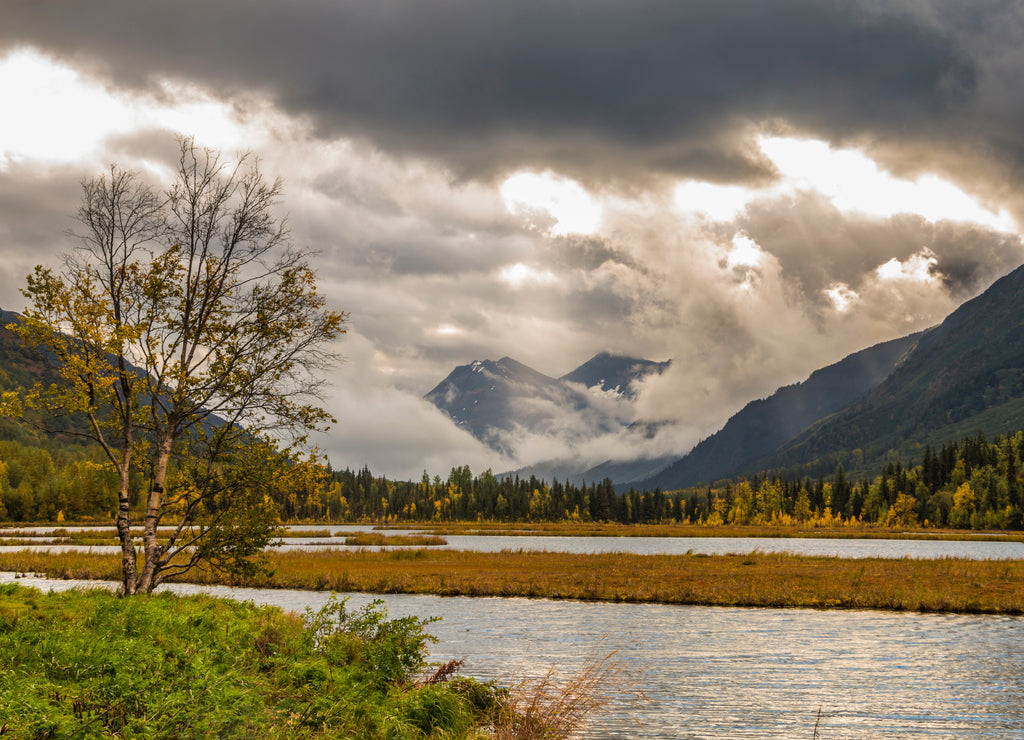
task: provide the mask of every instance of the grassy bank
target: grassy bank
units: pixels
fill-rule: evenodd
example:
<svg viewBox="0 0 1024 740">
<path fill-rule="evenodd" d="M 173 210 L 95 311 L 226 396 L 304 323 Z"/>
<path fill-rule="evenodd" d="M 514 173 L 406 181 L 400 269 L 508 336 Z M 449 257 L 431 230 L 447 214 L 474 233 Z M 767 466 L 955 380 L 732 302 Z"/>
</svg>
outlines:
<svg viewBox="0 0 1024 740">
<path fill-rule="evenodd" d="M 914 530 L 896 529 L 866 524 L 819 528 L 792 526 L 751 525 L 649 524 L 589 523 L 580 522 L 538 523 L 461 522 L 436 525 L 426 524 L 404 524 L 388 525 L 380 528 L 418 529 L 438 535 L 504 535 L 527 536 L 620 537 L 717 537 L 865 539 L 931 540 L 948 541 L 995 541 L 1024 542 L 1024 533 L 1018 532 L 975 531 L 928 528 Z"/>
<path fill-rule="evenodd" d="M 369 547 L 378 546 L 407 546 L 419 547 L 442 546 L 447 545 L 447 540 L 442 536 L 424 534 L 402 535 L 394 535 L 381 532 L 359 532 L 344 535 L 344 545 L 351 546 Z"/>
<path fill-rule="evenodd" d="M 576 537 L 702 537 L 869 539 L 1024 542 L 1024 531 L 958 530 L 943 528 L 921 528 L 910 530 L 862 523 L 828 527 L 815 527 L 780 525 L 709 525 L 682 523 L 650 524 L 626 524 L 603 522 L 489 522 L 401 523 L 383 524 L 366 521 L 339 523 L 335 526 L 363 525 L 367 531 L 351 533 L 327 529 L 305 530 L 301 528 L 305 523 L 290 525 L 286 537 L 297 538 L 370 538 L 363 542 L 353 541 L 346 544 L 427 546 L 444 543 L 443 535 L 571 536 Z M 87 530 L 70 525 L 56 528 L 46 534 L 15 527 L 0 527 L 0 543 L 16 545 L 31 539 L 55 539 L 60 543 L 84 545 L 117 544 L 117 534 L 114 528 Z M 394 529 L 418 531 L 422 534 L 392 535 L 387 532 Z M 402 540 L 412 537 L 431 537 L 432 541 Z M 135 527 L 132 534 L 141 539 L 142 527 Z M 307 522 L 329 528 L 335 525 Z M 37 526 L 54 526 L 44 522 Z"/>
<path fill-rule="evenodd" d="M 206 597 L 149 596 L 121 599 L 102 589 L 45 594 L 13 585 L 0 586 L 0 736 L 20 738 L 182 738 L 186 737 L 393 738 L 481 738 L 482 727 L 509 725 L 508 691 L 464 678 L 414 680 L 425 671 L 426 623 L 414 618 L 389 619 L 377 604 L 351 613 L 338 601 L 304 619 L 270 608 Z"/>
<path fill-rule="evenodd" d="M 245 584 L 271 588 L 483 596 L 515 596 L 679 604 L 764 607 L 857 608 L 974 613 L 1024 614 L 1024 561 L 880 559 L 846 559 L 770 554 L 709 556 L 695 555 L 582 554 L 510 551 L 487 553 L 419 549 L 393 552 L 271 552 L 273 575 Z M 73 553 L 54 554 L 21 552 L 0 554 L 0 570 L 38 572 L 61 578 L 118 579 L 118 557 Z M 195 573 L 192 582 L 218 582 L 210 574 Z"/>
</svg>

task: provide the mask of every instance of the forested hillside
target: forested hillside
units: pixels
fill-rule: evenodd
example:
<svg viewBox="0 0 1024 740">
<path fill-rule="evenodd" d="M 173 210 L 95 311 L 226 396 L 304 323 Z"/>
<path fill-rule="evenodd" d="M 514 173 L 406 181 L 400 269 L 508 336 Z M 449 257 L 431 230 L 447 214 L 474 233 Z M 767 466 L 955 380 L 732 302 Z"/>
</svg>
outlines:
<svg viewBox="0 0 1024 740">
<path fill-rule="evenodd" d="M 906 527 L 921 525 L 981 529 L 1024 529 L 1024 430 L 988 441 L 983 433 L 935 448 L 926 445 L 920 462 L 892 460 L 876 475 L 854 480 L 840 466 L 831 477 L 791 477 L 770 473 L 730 481 L 720 485 L 665 492 L 659 490 L 616 493 L 610 480 L 584 485 L 514 477 L 498 479 L 488 471 L 475 478 L 467 467 L 453 469 L 446 480 L 425 475 L 419 482 L 395 481 L 375 476 L 368 470 L 334 472 L 331 485 L 304 501 L 294 499 L 285 506 L 287 516 L 320 520 L 359 520 L 389 522 L 507 521 L 613 521 L 627 524 L 685 522 L 706 524 L 843 526 L 861 524 Z"/>
<path fill-rule="evenodd" d="M 401 522 L 492 521 L 587 521 L 837 525 L 853 523 L 1021 529 L 1024 524 L 1024 432 L 1018 411 L 1024 408 L 1024 322 L 1017 321 L 1018 300 L 1024 293 L 1024 272 L 1016 272 L 953 314 L 943 325 L 921 337 L 909 337 L 851 358 L 860 364 L 854 375 L 867 383 L 916 341 L 916 346 L 884 382 L 859 401 L 817 425 L 785 448 L 784 464 L 762 468 L 776 471 L 697 488 L 674 487 L 667 494 L 660 487 L 617 493 L 610 479 L 586 484 L 522 476 L 498 477 L 487 471 L 475 477 L 468 467 L 454 467 L 446 479 L 424 473 L 421 481 L 393 481 L 364 469 L 331 472 L 305 489 L 275 493 L 284 520 Z M 43 434 L 31 420 L 0 419 L 0 522 L 110 520 L 115 501 L 115 480 L 96 449 L 75 440 L 73 419 L 65 419 L 57 433 Z M 7 329 L 0 329 L 0 390 L 9 390 L 37 379 L 55 380 L 40 357 L 24 350 Z M 816 391 L 801 402 L 807 408 L 847 386 L 841 363 L 812 375 L 807 384 Z M 747 407 L 764 418 L 752 427 L 767 435 L 772 403 L 756 402 Z M 902 460 L 893 448 L 899 441 L 914 443 Z M 979 425 L 952 438 L 951 432 L 975 423 Z"/>
<path fill-rule="evenodd" d="M 832 365 L 814 372 L 803 382 L 780 388 L 768 398 L 752 401 L 730 419 L 722 429 L 701 442 L 689 453 L 656 475 L 643 481 L 641 487 L 670 489 L 695 485 L 756 470 L 755 462 L 816 422 L 866 393 L 884 380 L 898 361 L 918 342 L 920 332 L 859 351 Z"/>
<path fill-rule="evenodd" d="M 807 474 L 832 471 L 839 462 L 864 472 L 879 468 L 891 454 L 907 456 L 929 444 L 936 446 L 982 430 L 990 436 L 1012 432 L 1024 426 L 1024 268 L 1019 268 L 994 283 L 985 293 L 959 307 L 941 324 L 923 335 L 914 348 L 887 379 L 861 398 L 806 430 L 774 453 L 756 462 L 755 469 L 786 469 Z"/>
</svg>

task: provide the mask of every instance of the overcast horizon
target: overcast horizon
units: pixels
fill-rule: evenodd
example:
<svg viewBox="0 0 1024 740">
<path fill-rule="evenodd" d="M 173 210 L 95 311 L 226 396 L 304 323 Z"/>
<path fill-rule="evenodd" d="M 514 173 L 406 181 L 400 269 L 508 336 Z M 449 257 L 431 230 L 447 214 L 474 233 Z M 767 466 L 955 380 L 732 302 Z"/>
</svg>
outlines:
<svg viewBox="0 0 1024 740">
<path fill-rule="evenodd" d="M 315 264 L 331 309 L 349 312 L 348 332 L 336 347 L 347 360 L 330 372 L 327 406 L 339 422 L 319 443 L 337 468 L 363 466 L 398 479 L 440 474 L 457 465 L 500 471 L 574 452 L 596 462 L 615 455 L 682 454 L 744 405 L 862 348 L 928 327 L 1024 261 L 1024 95 L 1024 7 L 1014 2 L 733 0 L 679 3 L 668 0 L 542 0 L 231 1 L 151 4 L 59 1 L 7 4 L 0 18 L 0 308 L 21 311 L 24 277 L 39 263 L 52 265 L 75 244 L 68 234 L 84 181 L 116 163 L 160 184 L 169 176 L 181 134 L 230 156 L 245 150 L 259 156 L 264 172 L 285 182 L 279 213 L 288 217 L 294 244 L 316 250 Z M 657 437 L 638 444 L 610 434 L 571 451 L 563 439 L 524 439 L 519 459 L 502 458 L 459 429 L 421 397 L 461 364 L 508 356 L 552 377 L 562 376 L 602 350 L 673 364 L 640 389 L 637 418 L 661 423 Z"/>
</svg>

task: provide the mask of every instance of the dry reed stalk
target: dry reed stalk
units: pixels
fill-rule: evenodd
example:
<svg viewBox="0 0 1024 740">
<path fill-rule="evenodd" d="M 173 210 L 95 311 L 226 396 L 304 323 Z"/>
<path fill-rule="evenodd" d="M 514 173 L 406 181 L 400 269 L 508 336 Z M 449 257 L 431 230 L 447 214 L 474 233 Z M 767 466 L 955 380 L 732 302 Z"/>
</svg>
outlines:
<svg viewBox="0 0 1024 740">
<path fill-rule="evenodd" d="M 627 677 L 623 663 L 613 652 L 603 657 L 591 657 L 575 672 L 563 679 L 553 666 L 541 679 L 523 679 L 513 684 L 510 690 L 506 710 L 495 720 L 493 737 L 497 740 L 560 740 L 576 736 L 589 722 L 619 696 L 627 696 L 635 703 L 648 700 L 635 682 Z"/>
<path fill-rule="evenodd" d="M 459 671 L 459 670 L 465 663 L 465 659 L 452 659 L 447 662 L 442 664 L 429 676 L 421 680 L 416 682 L 416 685 L 432 685 L 446 682 Z"/>
</svg>

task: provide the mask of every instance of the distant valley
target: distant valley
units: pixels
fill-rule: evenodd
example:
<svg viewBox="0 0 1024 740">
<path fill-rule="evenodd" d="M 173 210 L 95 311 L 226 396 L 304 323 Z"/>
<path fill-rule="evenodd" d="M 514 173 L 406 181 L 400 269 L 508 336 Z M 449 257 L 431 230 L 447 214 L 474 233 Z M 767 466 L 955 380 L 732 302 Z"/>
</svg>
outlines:
<svg viewBox="0 0 1024 740">
<path fill-rule="evenodd" d="M 869 474 L 891 457 L 919 458 L 927 444 L 933 447 L 981 431 L 992 436 L 1024 427 L 1024 268 L 1017 269 L 956 310 L 937 327 L 863 349 L 811 374 L 805 381 L 780 388 L 768 398 L 751 401 L 719 430 L 692 449 L 665 458 L 586 462 L 562 455 L 514 472 L 550 479 L 595 480 L 609 478 L 620 488 L 672 490 L 771 469 L 797 475 L 830 475 L 840 464 L 855 474 Z M 570 444 L 610 432 L 648 434 L 652 432 L 635 414 L 636 389 L 646 376 L 663 373 L 669 364 L 602 353 L 559 379 L 550 378 L 506 357 L 497 362 L 481 361 L 457 368 L 425 397 L 457 423 L 497 451 L 515 454 L 515 440 L 531 435 L 558 436 Z"/>
</svg>

